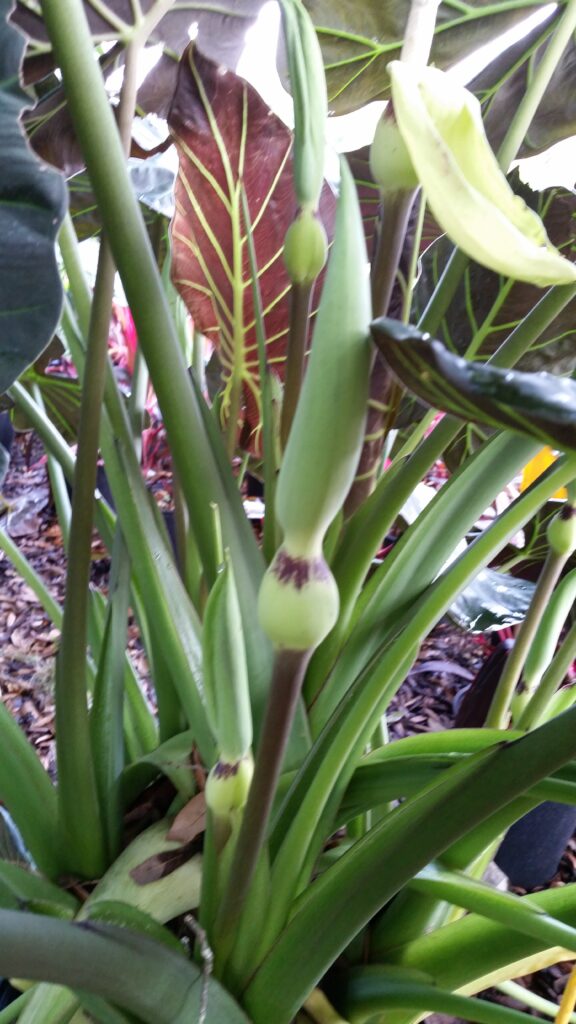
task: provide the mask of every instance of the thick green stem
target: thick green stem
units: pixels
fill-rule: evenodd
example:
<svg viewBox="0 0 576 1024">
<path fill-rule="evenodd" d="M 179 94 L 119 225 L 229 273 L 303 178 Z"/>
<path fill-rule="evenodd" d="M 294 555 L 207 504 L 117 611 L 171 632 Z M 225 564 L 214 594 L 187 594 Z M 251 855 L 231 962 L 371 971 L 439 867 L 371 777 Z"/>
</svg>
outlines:
<svg viewBox="0 0 576 1024">
<path fill-rule="evenodd" d="M 216 926 L 216 933 L 219 938 L 216 955 L 223 967 L 231 949 L 236 925 L 243 909 L 263 846 L 275 792 L 310 653 L 284 650 L 277 652 L 271 686 L 253 778 Z"/>
<path fill-rule="evenodd" d="M 534 728 L 541 723 L 550 701 L 565 677 L 576 655 L 576 622 L 571 627 L 564 641 L 542 678 L 535 692 L 518 720 L 517 727 L 527 731 Z"/>
<path fill-rule="evenodd" d="M 108 341 L 116 268 L 105 237 L 101 243 L 89 328 L 78 438 L 68 552 L 67 581 L 61 643 L 56 669 L 55 691 L 60 814 L 64 828 L 70 839 L 70 862 L 73 869 L 90 878 L 100 874 L 106 861 L 102 819 L 93 760 L 86 692 L 87 672 L 86 652 L 87 648 L 93 507 L 100 433 L 100 421 L 106 381 Z M 126 66 L 119 111 L 119 125 L 124 149 L 128 150 L 136 96 L 137 68 L 137 50 L 131 46 L 127 50 Z"/>
<path fill-rule="evenodd" d="M 508 658 L 493 699 L 486 721 L 486 727 L 506 728 L 509 720 L 510 705 L 517 685 L 520 680 L 525 663 L 543 614 L 547 606 L 567 559 L 568 555 L 559 555 L 549 552 L 545 562 L 528 612 L 520 628 L 513 648 Z"/>
<path fill-rule="evenodd" d="M 92 294 L 82 266 L 79 249 L 79 244 L 70 213 L 68 212 L 65 217 L 58 236 L 58 242 L 69 284 L 77 316 L 79 328 L 84 336 L 88 336 L 92 301 Z"/>
<path fill-rule="evenodd" d="M 95 288 L 88 344 L 85 379 L 78 434 L 78 454 L 76 460 L 68 553 L 67 583 L 61 644 L 57 662 L 55 690 L 60 814 L 70 842 L 70 863 L 74 870 L 88 877 L 97 877 L 105 866 L 105 857 L 91 746 L 86 691 L 86 653 L 94 490 L 96 485 L 96 466 L 99 443 L 100 414 L 102 405 L 110 315 L 109 295 L 113 285 L 115 269 L 109 252 L 101 251 Z"/>
<path fill-rule="evenodd" d="M 385 198 L 381 227 L 378 237 L 376 253 L 371 270 L 372 311 L 375 318 L 385 315 L 388 309 L 402 252 L 410 215 L 416 194 L 416 189 L 405 192 L 399 192 Z"/>
<path fill-rule="evenodd" d="M 285 449 L 298 402 L 304 374 L 306 348 L 313 284 L 293 284 L 291 289 L 290 310 L 290 321 L 286 362 L 286 373 L 280 431 L 282 449 Z"/>
</svg>

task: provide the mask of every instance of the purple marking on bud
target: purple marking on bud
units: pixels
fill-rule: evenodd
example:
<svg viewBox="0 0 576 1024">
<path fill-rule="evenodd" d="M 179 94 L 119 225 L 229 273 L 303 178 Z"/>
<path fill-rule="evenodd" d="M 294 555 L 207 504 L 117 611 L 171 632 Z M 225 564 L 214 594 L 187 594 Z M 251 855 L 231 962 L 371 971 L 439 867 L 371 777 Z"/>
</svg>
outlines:
<svg viewBox="0 0 576 1024">
<path fill-rule="evenodd" d="M 239 768 L 239 762 L 230 763 L 218 761 L 214 767 L 214 777 L 220 779 L 227 779 L 237 775 Z"/>
<path fill-rule="evenodd" d="M 300 558 L 291 556 L 281 547 L 276 555 L 272 567 L 274 573 L 281 583 L 292 585 L 299 590 L 312 581 L 325 581 L 330 579 L 330 570 L 323 558 Z"/>
<path fill-rule="evenodd" d="M 567 521 L 573 518 L 576 514 L 576 508 L 572 505 L 567 502 L 562 506 L 559 512 L 559 518 Z"/>
</svg>

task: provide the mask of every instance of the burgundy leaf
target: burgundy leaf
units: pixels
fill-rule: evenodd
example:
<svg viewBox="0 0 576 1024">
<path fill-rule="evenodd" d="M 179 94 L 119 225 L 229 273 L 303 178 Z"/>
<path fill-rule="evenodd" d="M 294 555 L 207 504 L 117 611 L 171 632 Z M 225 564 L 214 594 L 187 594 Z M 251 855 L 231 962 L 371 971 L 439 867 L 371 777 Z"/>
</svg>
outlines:
<svg viewBox="0 0 576 1024">
<path fill-rule="evenodd" d="M 244 188 L 252 229 L 264 318 L 268 364 L 282 380 L 288 328 L 290 287 L 282 256 L 284 236 L 296 212 L 291 163 L 292 132 L 273 114 L 256 91 L 241 78 L 205 57 L 191 45 L 181 59 L 177 86 L 168 119 L 179 154 L 180 163 L 175 196 L 176 212 L 172 227 L 173 253 L 173 279 L 199 329 L 213 342 L 223 367 L 224 385 L 223 418 L 228 414 L 232 387 L 241 382 L 244 397 L 243 440 L 256 447 L 260 402 L 258 357 L 250 267 L 240 189 Z M 332 235 L 335 203 L 330 189 L 325 185 L 319 207 L 329 239 Z"/>
</svg>

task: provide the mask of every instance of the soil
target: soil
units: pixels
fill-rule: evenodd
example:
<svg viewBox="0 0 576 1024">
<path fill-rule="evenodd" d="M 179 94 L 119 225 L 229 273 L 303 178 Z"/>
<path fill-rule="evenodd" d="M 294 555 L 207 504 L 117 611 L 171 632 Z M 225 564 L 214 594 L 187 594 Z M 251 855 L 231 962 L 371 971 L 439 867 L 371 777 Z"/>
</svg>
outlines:
<svg viewBox="0 0 576 1024">
<path fill-rule="evenodd" d="M 30 588 L 0 551 L 0 697 L 36 749 L 43 766 L 55 777 L 54 710 L 54 671 L 59 635 Z M 390 734 L 395 739 L 419 732 L 441 731 L 453 725 L 455 705 L 491 650 L 485 639 L 472 637 L 444 619 L 423 645 L 417 662 L 395 699 L 389 718 Z M 66 560 L 61 532 L 56 519 L 42 445 L 31 435 L 17 435 L 13 445 L 11 463 L 0 496 L 0 527 L 7 532 L 61 605 L 64 601 Z M 563 992 L 571 965 L 561 964 L 519 981 L 555 1003 Z M 557 886 L 576 881 L 576 841 L 572 840 L 550 885 Z M 92 583 L 105 587 L 109 565 L 104 549 L 95 534 L 92 553 Z M 134 622 L 129 625 L 129 647 L 138 673 L 146 685 L 149 674 Z M 166 468 L 162 467 L 151 482 L 162 506 L 169 504 L 169 483 Z M 499 992 L 489 991 L 485 997 L 519 1009 L 526 1008 Z M 434 1015 L 435 1024 L 446 1024 L 451 1019 Z"/>
</svg>

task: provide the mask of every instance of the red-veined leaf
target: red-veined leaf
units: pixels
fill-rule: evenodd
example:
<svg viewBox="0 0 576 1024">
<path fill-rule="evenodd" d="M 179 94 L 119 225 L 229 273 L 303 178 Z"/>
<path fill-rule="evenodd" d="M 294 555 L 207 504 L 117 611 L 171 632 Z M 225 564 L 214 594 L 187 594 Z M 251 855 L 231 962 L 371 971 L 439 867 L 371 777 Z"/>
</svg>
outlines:
<svg viewBox="0 0 576 1024">
<path fill-rule="evenodd" d="M 284 237 L 296 211 L 291 164 L 292 134 L 246 81 L 209 60 L 191 45 L 181 60 L 177 87 L 168 119 L 179 153 L 180 165 L 175 194 L 176 212 L 172 227 L 173 257 L 172 277 L 199 329 L 216 345 L 223 370 L 224 383 L 223 414 L 227 419 L 233 388 L 242 387 L 244 404 L 241 444 L 257 446 L 260 399 L 258 356 L 250 269 L 242 211 L 241 192 L 244 188 L 252 226 L 264 318 L 268 364 L 281 379 L 283 375 L 288 328 L 290 287 L 282 256 Z M 331 191 L 325 184 L 320 205 L 322 219 L 329 238 L 332 234 L 335 205 Z"/>
</svg>

